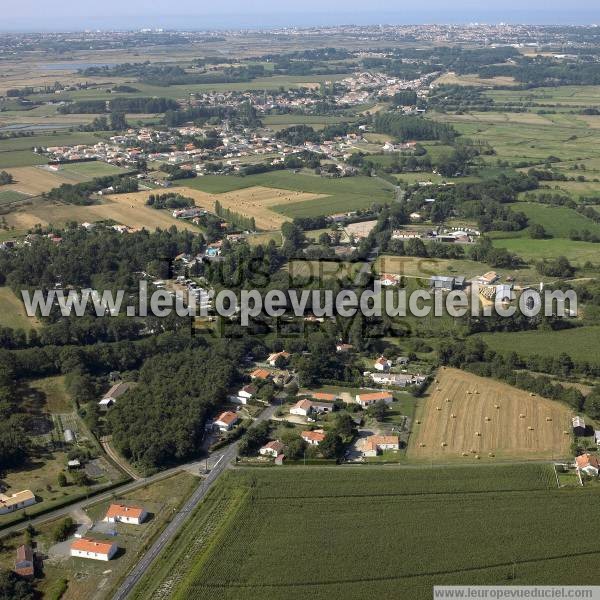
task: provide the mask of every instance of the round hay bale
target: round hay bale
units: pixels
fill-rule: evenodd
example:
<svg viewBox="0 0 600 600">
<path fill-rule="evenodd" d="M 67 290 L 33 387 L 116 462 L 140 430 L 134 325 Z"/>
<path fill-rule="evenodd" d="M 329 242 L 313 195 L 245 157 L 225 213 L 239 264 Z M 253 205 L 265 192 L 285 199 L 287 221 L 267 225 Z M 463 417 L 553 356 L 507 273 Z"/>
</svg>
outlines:
<svg viewBox="0 0 600 600">
<path fill-rule="evenodd" d="M 436 407 L 437 412 L 438 411 L 441 411 L 442 410 L 441 407 Z"/>
<path fill-rule="evenodd" d="M 466 457 L 470 455 L 466 452 L 463 452 L 462 455 L 464 457 Z"/>
<path fill-rule="evenodd" d="M 480 458 L 481 457 L 477 454 L 476 456 L 475 454 L 475 459 L 479 460 Z"/>
<path fill-rule="evenodd" d="M 447 443 L 446 442 L 442 442 L 441 445 L 441 447 L 446 447 L 447 445 Z"/>
<path fill-rule="evenodd" d="M 546 417 L 546 421 L 549 422 L 553 421 L 552 420 L 552 418 L 550 417 Z"/>
<path fill-rule="evenodd" d="M 445 401 L 446 403 L 450 403 L 451 401 L 451 399 L 450 398 L 446 398 Z"/>
<path fill-rule="evenodd" d="M 467 395 L 471 395 L 472 393 L 472 392 L 468 390 L 466 393 Z"/>
<path fill-rule="evenodd" d="M 496 404 L 495 406 L 494 404 L 495 409 L 498 409 L 496 410 L 500 409 L 500 406 Z"/>
<path fill-rule="evenodd" d="M 490 457 L 495 457 L 495 454 L 491 452 L 487 455 Z"/>
<path fill-rule="evenodd" d="M 525 419 L 525 414 L 521 413 L 519 416 L 519 418 L 523 419 L 524 417 Z"/>
<path fill-rule="evenodd" d="M 570 432 L 565 430 L 564 432 L 563 430 L 564 435 L 570 435 Z"/>
<path fill-rule="evenodd" d="M 475 432 L 475 436 L 477 437 L 481 437 L 481 432 Z"/>
<path fill-rule="evenodd" d="M 454 419 L 456 418 L 456 414 L 451 414 L 451 418 Z"/>
<path fill-rule="evenodd" d="M 532 426 L 528 426 L 528 429 L 529 431 L 533 431 L 534 429 Z"/>
<path fill-rule="evenodd" d="M 416 424 L 421 424 L 421 421 L 420 420 L 416 420 Z"/>
<path fill-rule="evenodd" d="M 436 391 L 441 391 L 441 389 L 442 388 L 438 387 L 437 386 Z"/>
<path fill-rule="evenodd" d="M 419 446 L 421 447 L 425 447 L 425 443 L 420 443 Z"/>
</svg>

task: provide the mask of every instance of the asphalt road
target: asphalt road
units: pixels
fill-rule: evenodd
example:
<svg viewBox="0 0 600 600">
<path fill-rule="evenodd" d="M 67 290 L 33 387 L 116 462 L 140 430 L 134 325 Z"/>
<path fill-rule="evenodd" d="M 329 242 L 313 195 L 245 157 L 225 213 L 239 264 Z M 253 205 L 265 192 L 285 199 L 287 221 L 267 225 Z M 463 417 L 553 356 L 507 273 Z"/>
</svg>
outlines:
<svg viewBox="0 0 600 600">
<path fill-rule="evenodd" d="M 175 515 L 173 519 L 129 573 L 113 597 L 113 600 L 125 600 L 148 569 L 167 545 L 179 531 L 196 507 L 205 496 L 214 483 L 237 455 L 237 442 L 225 449 L 217 460 L 207 477 L 203 480 L 184 505 Z M 269 406 L 257 417 L 256 422 L 270 419 L 277 407 Z"/>
</svg>

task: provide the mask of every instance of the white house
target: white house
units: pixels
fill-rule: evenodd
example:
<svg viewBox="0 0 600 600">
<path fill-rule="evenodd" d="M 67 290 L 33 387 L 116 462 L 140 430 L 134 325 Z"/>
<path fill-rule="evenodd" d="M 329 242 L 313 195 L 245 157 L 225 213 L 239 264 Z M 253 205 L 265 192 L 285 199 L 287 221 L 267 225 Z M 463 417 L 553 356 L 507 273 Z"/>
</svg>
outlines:
<svg viewBox="0 0 600 600">
<path fill-rule="evenodd" d="M 370 457 L 377 456 L 378 453 L 387 450 L 399 450 L 399 440 L 398 436 L 374 435 L 367 437 L 362 447 L 362 452 L 364 456 Z"/>
<path fill-rule="evenodd" d="M 408 385 L 417 385 L 423 383 L 426 379 L 423 375 L 400 373 L 402 374 L 388 373 L 369 373 L 370 376 L 373 382 L 382 385 L 392 385 L 400 387 L 405 387 Z"/>
<path fill-rule="evenodd" d="M 368 393 L 360 394 L 356 395 L 356 403 L 362 406 L 363 409 L 380 401 L 383 401 L 387 404 L 391 404 L 393 401 L 393 394 L 386 392 L 374 392 L 372 393 Z"/>
<path fill-rule="evenodd" d="M 36 504 L 36 499 L 34 494 L 29 490 L 24 490 L 8 496 L 0 493 L 0 515 L 16 511 L 27 507 Z"/>
<path fill-rule="evenodd" d="M 116 553 L 118 549 L 115 543 L 98 541 L 87 538 L 76 539 L 71 545 L 70 552 L 72 557 L 88 558 L 96 560 L 109 561 Z"/>
<path fill-rule="evenodd" d="M 103 520 L 106 522 L 113 523 L 120 522 L 130 524 L 140 524 L 147 518 L 148 514 L 144 508 L 132 506 L 127 506 L 119 504 L 111 504 Z"/>
<path fill-rule="evenodd" d="M 260 448 L 259 454 L 263 456 L 270 456 L 274 458 L 280 455 L 283 451 L 285 447 L 283 443 L 278 440 L 274 440 L 267 443 L 267 444 Z"/>
<path fill-rule="evenodd" d="M 250 384 L 243 387 L 242 389 L 238 391 L 237 396 L 237 401 L 241 404 L 246 405 L 248 401 L 252 399 L 255 394 L 256 394 L 257 390 L 255 386 Z"/>
<path fill-rule="evenodd" d="M 392 366 L 392 361 L 385 358 L 385 357 L 381 356 L 376 360 L 374 364 L 374 368 L 379 371 L 388 371 Z"/>
<path fill-rule="evenodd" d="M 399 283 L 400 277 L 396 275 L 388 274 L 382 274 L 380 277 L 379 282 L 381 285 L 386 287 L 391 286 L 397 285 Z"/>
<path fill-rule="evenodd" d="M 315 446 L 322 442 L 325 438 L 325 434 L 323 430 L 315 430 L 313 431 L 303 431 L 301 434 L 301 438 L 310 445 L 314 445 Z"/>
<path fill-rule="evenodd" d="M 312 411 L 313 407 L 313 403 L 306 399 L 302 399 L 295 404 L 290 410 L 290 414 L 300 416 L 308 416 Z"/>
<path fill-rule="evenodd" d="M 225 411 L 218 416 L 214 423 L 222 433 L 231 430 L 234 426 L 239 420 L 237 414 L 231 411 Z"/>
</svg>

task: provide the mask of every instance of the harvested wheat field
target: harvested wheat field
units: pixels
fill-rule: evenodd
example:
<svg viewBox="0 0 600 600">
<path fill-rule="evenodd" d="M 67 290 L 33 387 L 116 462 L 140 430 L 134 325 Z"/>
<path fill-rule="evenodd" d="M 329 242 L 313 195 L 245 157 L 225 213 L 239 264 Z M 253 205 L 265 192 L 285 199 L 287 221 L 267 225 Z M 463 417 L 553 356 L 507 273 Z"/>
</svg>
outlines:
<svg viewBox="0 0 600 600">
<path fill-rule="evenodd" d="M 4 215 L 8 225 L 21 230 L 27 230 L 38 224 L 45 226 L 52 224 L 58 225 L 73 221 L 79 223 L 112 220 L 119 224 L 128 226 L 132 228 L 144 228 L 149 230 L 166 229 L 175 226 L 179 229 L 186 229 L 194 231 L 200 231 L 194 225 L 187 221 L 178 220 L 172 217 L 171 212 L 152 209 L 142 204 L 137 205 L 131 202 L 126 202 L 119 196 L 110 196 L 103 200 L 101 204 L 86 206 L 76 206 L 40 199 L 36 199 L 12 212 Z"/>
<path fill-rule="evenodd" d="M 3 169 L 13 176 L 14 180 L 13 184 L 1 187 L 1 189 L 11 190 L 31 196 L 37 196 L 54 188 L 59 186 L 64 183 L 72 183 L 72 181 L 48 170 L 44 168 L 33 166 L 26 166 Z"/>
<path fill-rule="evenodd" d="M 317 199 L 325 196 L 319 194 L 309 193 L 257 186 L 215 195 L 183 186 L 169 188 L 163 191 L 156 190 L 121 195 L 112 197 L 116 202 L 133 204 L 143 206 L 150 194 L 175 193 L 194 199 L 196 205 L 214 213 L 215 203 L 218 200 L 223 208 L 228 209 L 249 218 L 254 218 L 258 229 L 266 231 L 275 231 L 280 229 L 282 224 L 290 219 L 271 210 L 273 206 L 300 202 Z"/>
<path fill-rule="evenodd" d="M 571 439 L 571 411 L 566 405 L 527 393 L 495 380 L 479 377 L 457 369 L 441 368 L 416 416 L 408 451 L 408 458 L 419 460 L 483 460 L 561 458 L 568 456 Z"/>
</svg>

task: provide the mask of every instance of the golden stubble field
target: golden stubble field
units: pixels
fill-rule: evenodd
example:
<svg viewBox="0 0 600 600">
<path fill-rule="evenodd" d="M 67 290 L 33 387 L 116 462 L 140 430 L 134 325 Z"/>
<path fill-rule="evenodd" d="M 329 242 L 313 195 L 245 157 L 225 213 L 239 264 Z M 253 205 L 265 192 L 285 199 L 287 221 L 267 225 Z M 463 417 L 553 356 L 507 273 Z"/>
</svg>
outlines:
<svg viewBox="0 0 600 600">
<path fill-rule="evenodd" d="M 218 194 L 211 194 L 183 186 L 161 190 L 138 192 L 130 194 L 122 194 L 110 197 L 112 201 L 124 204 L 129 204 L 143 207 L 150 194 L 177 193 L 193 199 L 196 205 L 214 213 L 215 201 L 219 201 L 222 207 L 233 211 L 248 218 L 254 218 L 258 229 L 269 231 L 275 231 L 280 229 L 282 224 L 290 219 L 273 211 L 273 206 L 313 200 L 325 196 L 317 194 L 271 188 L 259 186 Z"/>
<path fill-rule="evenodd" d="M 442 367 L 417 413 L 408 449 L 408 458 L 416 460 L 439 461 L 457 460 L 468 461 L 477 460 L 528 459 L 557 459 L 569 456 L 571 437 L 571 411 L 566 405 L 537 396 L 491 379 L 483 378 L 455 369 Z"/>
</svg>

